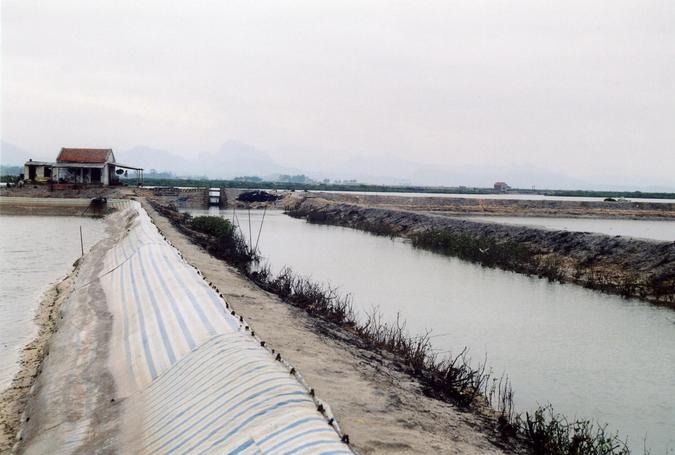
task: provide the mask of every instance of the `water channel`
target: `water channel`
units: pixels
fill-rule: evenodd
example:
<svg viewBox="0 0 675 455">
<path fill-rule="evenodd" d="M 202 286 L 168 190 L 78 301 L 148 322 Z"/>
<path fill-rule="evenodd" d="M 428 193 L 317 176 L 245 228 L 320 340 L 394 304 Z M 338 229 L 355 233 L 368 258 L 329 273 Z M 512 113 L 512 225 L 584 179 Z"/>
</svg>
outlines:
<svg viewBox="0 0 675 455">
<path fill-rule="evenodd" d="M 353 295 L 355 307 L 362 313 L 376 307 L 391 321 L 400 312 L 412 334 L 430 330 L 437 351 L 457 353 L 466 345 L 476 362 L 484 357 L 497 374 L 506 372 L 512 381 L 518 410 L 531 410 L 539 404 L 551 403 L 557 411 L 570 417 L 587 418 L 600 422 L 628 437 L 636 453 L 641 453 L 644 437 L 653 454 L 675 453 L 675 311 L 638 301 L 485 267 L 413 248 L 407 241 L 375 236 L 352 229 L 311 224 L 287 216 L 278 211 L 267 211 L 259 247 L 275 272 L 288 265 L 297 272 L 322 282 L 328 282 Z M 257 234 L 263 212 L 251 211 L 252 237 Z M 231 219 L 232 212 L 210 210 L 190 213 L 219 215 Z M 246 212 L 238 211 L 244 234 L 248 236 L 248 218 Z"/>
</svg>

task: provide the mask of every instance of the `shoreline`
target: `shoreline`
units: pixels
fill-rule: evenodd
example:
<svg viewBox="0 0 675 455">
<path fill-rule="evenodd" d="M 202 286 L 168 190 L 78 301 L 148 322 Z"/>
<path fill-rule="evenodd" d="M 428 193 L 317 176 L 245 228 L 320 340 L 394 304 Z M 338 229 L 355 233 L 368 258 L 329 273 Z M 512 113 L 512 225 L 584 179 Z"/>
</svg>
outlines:
<svg viewBox="0 0 675 455">
<path fill-rule="evenodd" d="M 675 275 L 672 271 L 675 259 L 675 242 L 645 240 L 573 231 L 546 230 L 535 227 L 467 220 L 425 212 L 409 211 L 391 208 L 371 207 L 297 195 L 285 200 L 285 208 L 293 217 L 306 219 L 310 222 L 348 227 L 376 234 L 410 239 L 416 247 L 514 272 L 581 286 L 613 294 L 636 298 L 658 305 L 675 308 Z"/>
<path fill-rule="evenodd" d="M 37 333 L 33 339 L 23 346 L 19 359 L 19 368 L 8 387 L 0 392 L 0 453 L 10 451 L 14 445 L 21 425 L 21 420 L 33 387 L 40 373 L 44 359 L 49 353 L 47 346 L 52 336 L 57 330 L 57 319 L 62 305 L 68 297 L 73 287 L 75 278 L 79 270 L 80 263 L 78 259 L 73 265 L 71 270 L 60 280 L 48 288 L 43 295 L 34 312 L 34 319 L 37 329 Z"/>
</svg>

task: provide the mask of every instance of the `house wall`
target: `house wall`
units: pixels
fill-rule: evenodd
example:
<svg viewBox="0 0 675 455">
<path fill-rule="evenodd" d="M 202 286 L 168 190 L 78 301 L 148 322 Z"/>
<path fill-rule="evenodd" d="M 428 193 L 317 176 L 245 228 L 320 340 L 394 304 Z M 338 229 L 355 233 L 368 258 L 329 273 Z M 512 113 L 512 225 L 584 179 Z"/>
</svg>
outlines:
<svg viewBox="0 0 675 455">
<path fill-rule="evenodd" d="M 97 176 L 96 181 L 91 181 L 94 174 L 94 168 L 89 167 L 63 167 L 53 168 L 51 176 L 45 176 L 45 168 L 51 168 L 51 166 L 41 166 L 35 163 L 26 163 L 24 166 L 24 175 L 27 180 L 32 168 L 35 172 L 35 180 L 51 178 L 58 181 L 60 179 L 70 182 L 85 184 L 99 184 L 107 186 L 115 182 L 117 177 L 115 173 L 116 168 L 113 153 L 108 154 L 105 163 L 100 163 L 100 181 Z M 60 165 L 70 165 L 65 162 L 56 162 Z M 73 166 L 83 163 L 73 161 Z M 99 165 L 94 163 L 87 163 L 92 164 Z"/>
</svg>

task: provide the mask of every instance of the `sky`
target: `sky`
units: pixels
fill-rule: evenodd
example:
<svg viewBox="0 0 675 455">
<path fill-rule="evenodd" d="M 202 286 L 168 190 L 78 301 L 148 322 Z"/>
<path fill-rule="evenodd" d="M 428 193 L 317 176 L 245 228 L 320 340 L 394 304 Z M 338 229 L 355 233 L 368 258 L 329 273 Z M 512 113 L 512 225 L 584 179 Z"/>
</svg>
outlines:
<svg viewBox="0 0 675 455">
<path fill-rule="evenodd" d="M 0 139 L 39 154 L 54 155 L 61 146 L 109 147 L 122 150 L 142 145 L 190 158 L 217 152 L 222 144 L 232 140 L 265 151 L 276 161 L 297 169 L 324 169 L 359 160 L 364 172 L 378 173 L 377 164 L 389 160 L 445 169 L 488 166 L 560 174 L 582 181 L 643 186 L 675 186 L 675 3 L 671 0 L 595 0 L 293 1 L 281 0 L 180 2 L 121 0 L 64 0 L 58 1 L 2 0 L 2 73 Z"/>
</svg>

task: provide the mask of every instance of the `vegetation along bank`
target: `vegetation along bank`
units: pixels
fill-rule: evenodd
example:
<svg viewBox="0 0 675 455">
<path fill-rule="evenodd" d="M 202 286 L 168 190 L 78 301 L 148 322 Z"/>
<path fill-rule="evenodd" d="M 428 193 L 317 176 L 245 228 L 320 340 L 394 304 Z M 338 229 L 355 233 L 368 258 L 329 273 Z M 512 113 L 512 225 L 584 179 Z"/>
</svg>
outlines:
<svg viewBox="0 0 675 455">
<path fill-rule="evenodd" d="M 285 200 L 286 209 L 291 216 L 306 218 L 310 222 L 331 224 L 364 230 L 376 234 L 409 238 L 414 246 L 476 262 L 488 266 L 580 285 L 589 288 L 675 307 L 675 242 L 661 242 L 580 232 L 542 230 L 530 227 L 477 222 L 430 214 L 333 202 L 325 199 L 303 195 L 295 195 Z"/>
</svg>

